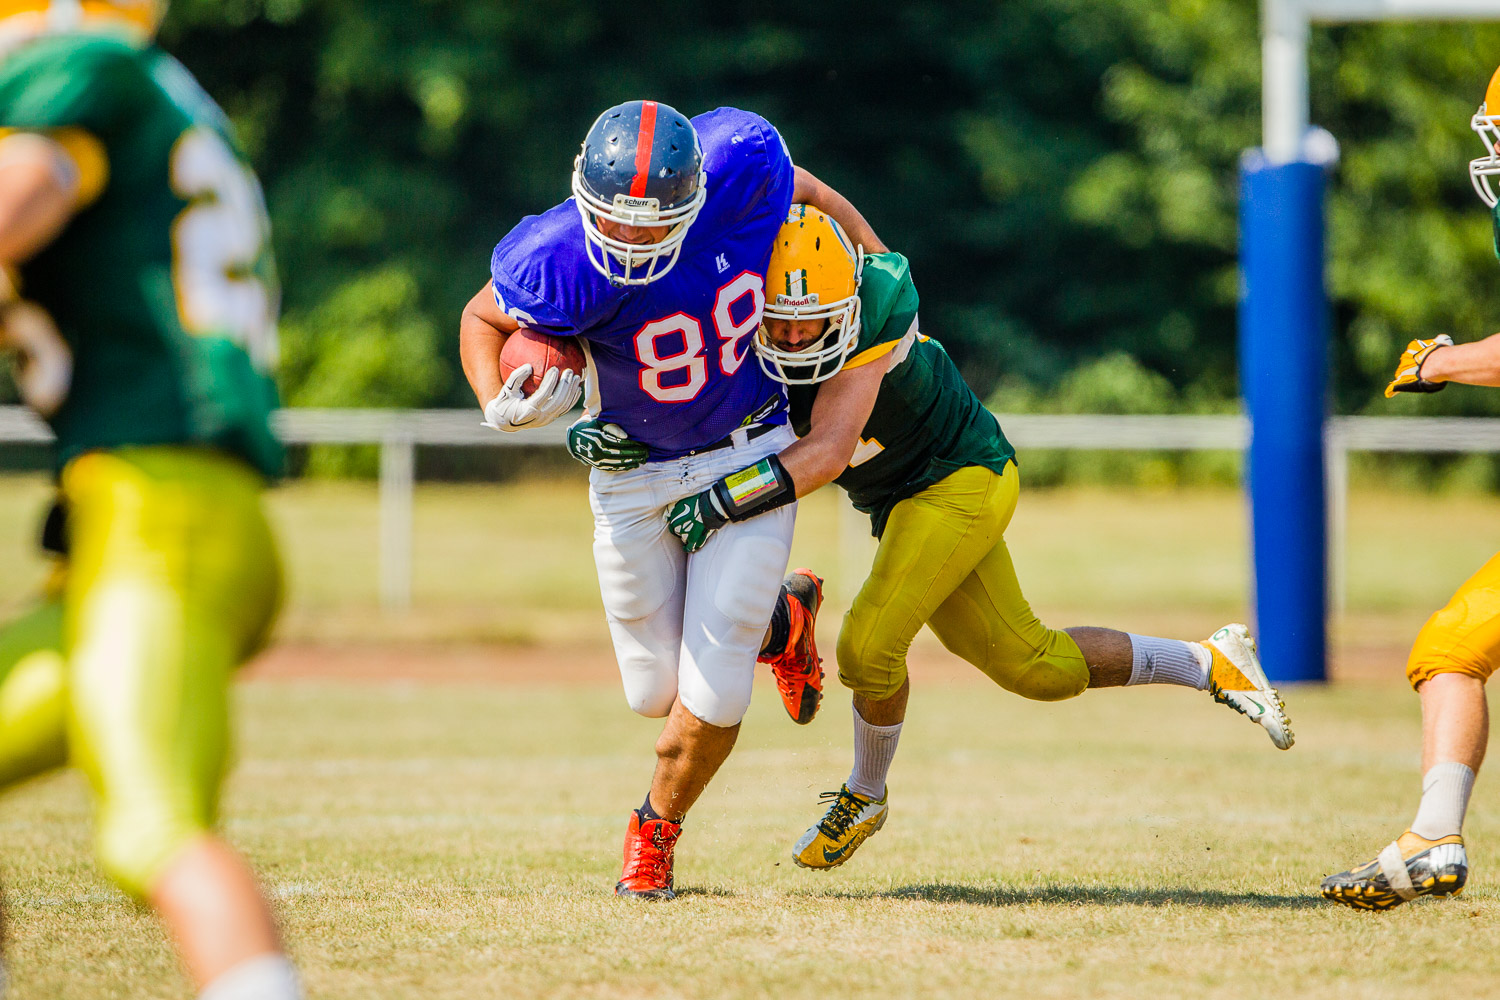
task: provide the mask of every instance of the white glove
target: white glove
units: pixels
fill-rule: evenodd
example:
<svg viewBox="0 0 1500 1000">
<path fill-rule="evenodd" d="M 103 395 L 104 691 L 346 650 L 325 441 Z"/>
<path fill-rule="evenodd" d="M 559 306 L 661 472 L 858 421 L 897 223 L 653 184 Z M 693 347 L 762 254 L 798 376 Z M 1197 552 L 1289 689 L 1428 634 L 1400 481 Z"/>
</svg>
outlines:
<svg viewBox="0 0 1500 1000">
<path fill-rule="evenodd" d="M 569 369 L 549 369 L 535 392 L 527 398 L 520 388 L 533 372 L 531 364 L 523 364 L 514 370 L 498 395 L 486 404 L 484 425 L 503 432 L 511 432 L 527 428 L 545 426 L 571 409 L 580 397 L 582 390 L 582 376 Z"/>
<path fill-rule="evenodd" d="M 73 372 L 73 356 L 50 315 L 35 302 L 17 301 L 4 310 L 3 322 L 0 326 L 0 352 L 11 346 L 19 353 L 15 361 L 15 380 L 23 400 L 45 418 L 56 413 L 67 396 Z"/>
</svg>

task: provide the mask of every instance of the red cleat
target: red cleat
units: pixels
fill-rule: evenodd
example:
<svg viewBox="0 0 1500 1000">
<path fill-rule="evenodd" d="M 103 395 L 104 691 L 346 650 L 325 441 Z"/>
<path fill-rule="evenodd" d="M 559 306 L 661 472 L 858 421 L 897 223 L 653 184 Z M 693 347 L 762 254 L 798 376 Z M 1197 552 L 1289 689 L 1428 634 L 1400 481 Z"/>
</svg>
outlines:
<svg viewBox="0 0 1500 1000">
<path fill-rule="evenodd" d="M 824 673 L 816 647 L 815 620 L 822 601 L 822 579 L 808 569 L 798 568 L 784 579 L 780 599 L 786 601 L 790 618 L 790 628 L 785 648 L 780 655 L 758 659 L 770 665 L 785 708 L 792 719 L 799 724 L 807 724 L 813 719 L 821 702 Z"/>
<path fill-rule="evenodd" d="M 639 812 L 632 810 L 624 843 L 624 859 L 622 876 L 615 888 L 616 896 L 657 900 L 670 900 L 675 898 L 672 869 L 674 848 L 681 831 L 681 824 L 659 819 L 642 821 Z"/>
</svg>

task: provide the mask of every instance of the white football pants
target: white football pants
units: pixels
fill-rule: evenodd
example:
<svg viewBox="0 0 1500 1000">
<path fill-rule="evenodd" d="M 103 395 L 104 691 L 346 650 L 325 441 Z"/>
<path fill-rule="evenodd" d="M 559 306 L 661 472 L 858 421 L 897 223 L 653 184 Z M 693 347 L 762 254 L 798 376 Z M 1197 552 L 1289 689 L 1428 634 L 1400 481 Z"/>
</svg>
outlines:
<svg viewBox="0 0 1500 1000">
<path fill-rule="evenodd" d="M 627 698 L 633 710 L 647 717 L 665 717 L 677 698 L 698 719 L 721 728 L 739 724 L 749 706 L 756 661 L 788 561 L 795 517 L 796 503 L 717 529 L 699 551 L 689 556 L 666 524 L 665 509 L 673 502 L 706 489 L 712 482 L 789 446 L 796 438 L 790 427 L 781 427 L 745 443 L 679 459 L 653 462 L 625 472 L 592 471 L 590 497 L 595 520 L 594 552 L 604 605 Z"/>
</svg>

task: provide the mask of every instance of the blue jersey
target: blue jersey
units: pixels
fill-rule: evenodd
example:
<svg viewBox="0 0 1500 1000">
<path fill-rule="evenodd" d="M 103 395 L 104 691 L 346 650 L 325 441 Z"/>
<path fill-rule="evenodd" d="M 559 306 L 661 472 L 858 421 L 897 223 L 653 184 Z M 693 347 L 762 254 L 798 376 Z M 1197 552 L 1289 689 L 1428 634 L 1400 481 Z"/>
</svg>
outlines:
<svg viewBox="0 0 1500 1000">
<path fill-rule="evenodd" d="M 554 334 L 579 336 L 585 343 L 594 371 L 598 398 L 589 405 L 601 419 L 620 425 L 631 437 L 646 444 L 653 460 L 676 458 L 710 445 L 750 420 L 775 424 L 786 422 L 784 386 L 766 376 L 753 356 L 752 339 L 760 323 L 765 299 L 764 278 L 775 237 L 791 205 L 794 167 L 779 133 L 759 115 L 722 107 L 691 119 L 701 141 L 707 182 L 705 205 L 687 233 L 678 261 L 668 273 L 646 285 L 613 286 L 587 260 L 582 222 L 572 198 L 539 216 L 525 217 L 494 249 L 491 268 L 496 304 L 524 326 Z"/>
</svg>

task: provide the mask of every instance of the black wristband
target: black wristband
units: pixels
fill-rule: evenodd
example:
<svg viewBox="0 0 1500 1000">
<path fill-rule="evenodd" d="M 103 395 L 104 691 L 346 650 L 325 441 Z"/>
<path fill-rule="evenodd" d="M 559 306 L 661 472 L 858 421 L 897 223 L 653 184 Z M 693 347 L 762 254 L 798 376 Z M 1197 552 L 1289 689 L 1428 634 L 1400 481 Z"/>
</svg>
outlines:
<svg viewBox="0 0 1500 1000">
<path fill-rule="evenodd" d="M 741 521 L 770 511 L 795 501 L 796 497 L 795 483 L 777 455 L 773 454 L 751 466 L 718 480 L 709 490 L 715 507 L 728 521 Z"/>
</svg>

